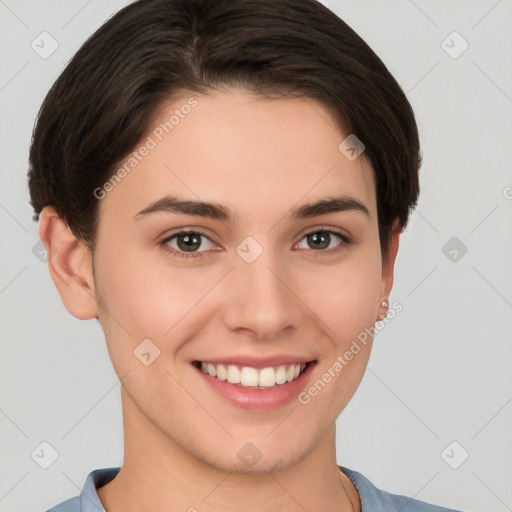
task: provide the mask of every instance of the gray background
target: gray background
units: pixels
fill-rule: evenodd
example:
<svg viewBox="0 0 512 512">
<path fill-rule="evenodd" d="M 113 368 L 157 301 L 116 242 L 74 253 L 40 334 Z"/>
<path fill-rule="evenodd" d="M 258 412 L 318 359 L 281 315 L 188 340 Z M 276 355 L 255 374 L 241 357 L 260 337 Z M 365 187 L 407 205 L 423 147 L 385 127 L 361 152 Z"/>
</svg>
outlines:
<svg viewBox="0 0 512 512">
<path fill-rule="evenodd" d="M 512 511 L 512 219 L 512 0 L 448 1 L 417 0 L 369 1 L 324 0 L 369 43 L 401 84 L 417 114 L 424 159 L 419 206 L 402 238 L 391 301 L 399 301 L 405 309 L 377 335 L 369 367 L 358 392 L 338 420 L 338 463 L 359 471 L 386 490 L 469 511 Z M 32 223 L 26 181 L 28 149 L 35 116 L 48 89 L 84 40 L 126 2 L 110 0 L 70 1 L 0 0 L 0 64 L 1 152 L 0 222 L 2 233 L 0 276 L 1 351 L 0 366 L 0 512 L 41 511 L 80 492 L 87 474 L 95 468 L 121 465 L 123 446 L 119 383 L 111 365 L 100 328 L 95 321 L 80 321 L 65 312 L 45 265 L 31 252 L 38 239 L 36 223 Z M 56 51 L 44 60 L 30 45 L 45 30 L 59 43 Z M 48 470 L 40 467 L 30 456 L 46 440 L 59 454 Z M 453 58 L 464 46 L 455 35 L 442 42 L 455 30 L 470 44 L 465 52 Z M 449 467 L 459 465 L 466 451 L 470 457 L 456 469 Z M 453 246 L 443 247 L 454 236 Z M 462 243 L 469 250 L 462 256 Z"/>
</svg>

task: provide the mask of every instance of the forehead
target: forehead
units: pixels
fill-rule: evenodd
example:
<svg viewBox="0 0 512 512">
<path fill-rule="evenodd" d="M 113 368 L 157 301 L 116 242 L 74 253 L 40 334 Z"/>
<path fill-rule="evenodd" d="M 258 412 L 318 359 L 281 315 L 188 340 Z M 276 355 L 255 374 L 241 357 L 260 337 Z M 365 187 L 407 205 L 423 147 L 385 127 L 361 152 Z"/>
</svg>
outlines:
<svg viewBox="0 0 512 512">
<path fill-rule="evenodd" d="M 352 161 L 338 148 L 347 136 L 335 124 L 328 112 L 320 103 L 307 99 L 264 98 L 236 90 L 228 90 L 210 95 L 188 94 L 163 104 L 154 117 L 147 132 L 135 149 L 139 156 L 129 155 L 122 164 L 129 172 L 107 195 L 101 207 L 111 204 L 123 204 L 127 214 L 133 214 L 166 194 L 192 199 L 202 199 L 224 204 L 233 212 L 244 212 L 249 217 L 254 214 L 261 216 L 265 211 L 273 215 L 300 203 L 330 196 L 351 195 L 366 205 L 372 216 L 376 211 L 373 169 L 362 156 Z"/>
</svg>

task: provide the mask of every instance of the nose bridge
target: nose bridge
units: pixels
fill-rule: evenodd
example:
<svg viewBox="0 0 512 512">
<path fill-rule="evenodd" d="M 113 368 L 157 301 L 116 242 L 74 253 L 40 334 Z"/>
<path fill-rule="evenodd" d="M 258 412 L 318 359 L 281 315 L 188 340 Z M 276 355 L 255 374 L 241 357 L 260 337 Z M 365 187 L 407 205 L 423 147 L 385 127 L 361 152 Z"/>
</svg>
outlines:
<svg viewBox="0 0 512 512">
<path fill-rule="evenodd" d="M 262 338 L 275 336 L 283 329 L 295 323 L 295 311 L 297 307 L 293 298 L 293 294 L 285 284 L 289 278 L 282 261 L 272 249 L 263 247 L 250 239 L 241 243 L 237 249 L 237 255 L 231 275 L 231 303 L 227 308 L 227 322 L 231 329 L 237 329 L 244 328 L 252 331 Z"/>
</svg>

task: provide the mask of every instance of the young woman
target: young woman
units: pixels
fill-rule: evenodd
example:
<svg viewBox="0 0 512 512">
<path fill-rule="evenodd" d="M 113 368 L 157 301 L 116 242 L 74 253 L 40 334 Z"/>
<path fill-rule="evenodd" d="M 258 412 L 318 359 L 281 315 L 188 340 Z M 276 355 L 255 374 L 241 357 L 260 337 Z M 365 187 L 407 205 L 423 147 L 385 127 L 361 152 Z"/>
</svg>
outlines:
<svg viewBox="0 0 512 512">
<path fill-rule="evenodd" d="M 336 463 L 335 421 L 357 389 L 368 362 L 376 322 L 383 322 L 393 306 L 389 301 L 400 236 L 418 199 L 420 156 L 418 133 L 412 109 L 398 84 L 368 45 L 336 15 L 314 0 L 142 0 L 125 7 L 102 26 L 79 50 L 51 89 L 40 111 L 31 147 L 29 181 L 31 200 L 47 252 L 50 273 L 68 311 L 78 319 L 99 318 L 115 370 L 121 382 L 125 449 L 123 466 L 91 471 L 80 496 L 53 507 L 52 512 L 105 510 L 109 512 L 162 511 L 444 511 L 448 509 L 381 491 L 361 474 Z"/>
</svg>

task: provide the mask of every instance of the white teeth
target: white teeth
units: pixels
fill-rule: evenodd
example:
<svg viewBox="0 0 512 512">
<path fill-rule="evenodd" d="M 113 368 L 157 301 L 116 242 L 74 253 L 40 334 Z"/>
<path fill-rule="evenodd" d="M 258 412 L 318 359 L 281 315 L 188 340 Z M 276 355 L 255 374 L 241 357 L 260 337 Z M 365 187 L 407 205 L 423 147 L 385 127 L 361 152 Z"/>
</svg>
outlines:
<svg viewBox="0 0 512 512">
<path fill-rule="evenodd" d="M 240 371 L 237 366 L 231 365 L 229 365 L 227 369 L 227 381 L 230 383 L 237 384 L 235 383 L 240 383 Z"/>
<path fill-rule="evenodd" d="M 240 378 L 240 383 L 244 386 L 258 386 L 258 372 L 255 368 L 247 367 L 243 367 L 241 371 Z"/>
<path fill-rule="evenodd" d="M 275 383 L 278 384 L 283 384 L 287 382 L 285 366 L 280 366 L 275 373 Z"/>
<path fill-rule="evenodd" d="M 223 365 L 217 365 L 216 371 L 217 373 L 216 377 L 220 380 L 225 381 L 227 378 L 227 371 L 225 366 Z"/>
<path fill-rule="evenodd" d="M 290 382 L 296 379 L 306 367 L 305 363 L 297 364 L 293 364 L 286 368 L 285 364 L 278 367 L 268 367 L 260 369 L 249 367 L 239 367 L 235 365 L 217 365 L 201 362 L 201 372 L 217 378 L 222 381 L 226 381 L 233 384 L 239 384 L 246 387 L 253 387 L 268 388 Z"/>
<path fill-rule="evenodd" d="M 259 386 L 266 387 L 273 387 L 276 383 L 276 373 L 273 368 L 270 367 L 266 368 L 260 369 L 258 381 Z"/>
</svg>

